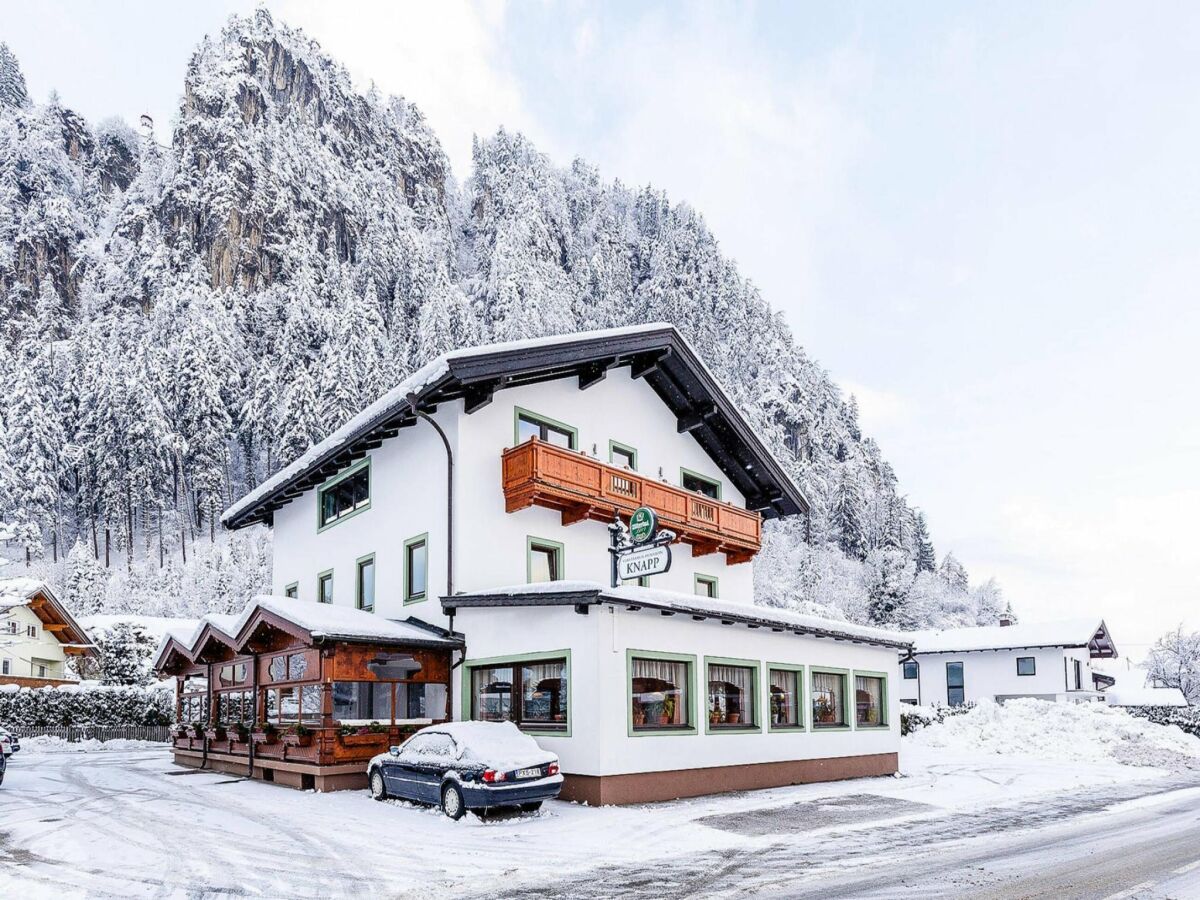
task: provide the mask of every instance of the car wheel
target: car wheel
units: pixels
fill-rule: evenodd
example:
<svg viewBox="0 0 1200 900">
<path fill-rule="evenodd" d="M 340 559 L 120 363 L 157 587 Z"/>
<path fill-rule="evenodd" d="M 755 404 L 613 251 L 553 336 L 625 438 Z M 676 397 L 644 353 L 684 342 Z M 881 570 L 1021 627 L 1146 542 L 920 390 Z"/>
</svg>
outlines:
<svg viewBox="0 0 1200 900">
<path fill-rule="evenodd" d="M 460 820 L 466 811 L 465 802 L 461 791 L 455 784 L 446 784 L 442 790 L 442 809 L 446 816 L 454 820 Z"/>
<path fill-rule="evenodd" d="M 535 801 L 533 802 L 528 802 L 520 804 L 520 809 L 524 812 L 536 812 L 542 807 L 542 801 Z"/>
<path fill-rule="evenodd" d="M 379 769 L 373 769 L 369 777 L 369 788 L 372 798 L 378 801 L 384 800 L 388 797 L 382 773 Z"/>
</svg>

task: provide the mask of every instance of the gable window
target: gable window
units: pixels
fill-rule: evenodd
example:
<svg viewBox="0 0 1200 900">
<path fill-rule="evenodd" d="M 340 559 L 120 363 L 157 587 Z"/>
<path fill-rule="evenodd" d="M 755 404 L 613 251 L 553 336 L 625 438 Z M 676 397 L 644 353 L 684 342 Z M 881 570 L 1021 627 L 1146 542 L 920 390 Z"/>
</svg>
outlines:
<svg viewBox="0 0 1200 900">
<path fill-rule="evenodd" d="M 529 536 L 527 540 L 527 582 L 532 584 L 564 580 L 564 548 L 561 543 Z"/>
<path fill-rule="evenodd" d="M 769 671 L 769 725 L 771 729 L 801 728 L 803 724 L 801 719 L 802 673 L 799 668 L 779 668 L 771 667 Z"/>
<path fill-rule="evenodd" d="M 578 431 L 573 427 L 523 409 L 516 408 L 515 443 L 520 444 L 535 436 L 543 441 L 566 449 L 575 450 L 578 444 Z"/>
<path fill-rule="evenodd" d="M 721 483 L 715 480 L 686 469 L 681 469 L 681 486 L 685 489 L 708 497 L 715 500 L 721 500 Z"/>
<path fill-rule="evenodd" d="M 903 678 L 907 680 L 914 680 L 919 678 L 919 668 L 918 663 L 914 660 L 910 660 L 902 663 Z"/>
<path fill-rule="evenodd" d="M 844 671 L 829 671 L 813 670 L 811 677 L 812 723 L 814 730 L 837 728 L 847 728 L 849 724 L 846 707 L 846 683 L 847 677 Z"/>
<path fill-rule="evenodd" d="M 715 599 L 718 598 L 719 582 L 718 577 L 696 574 L 694 577 L 694 595 Z"/>
<path fill-rule="evenodd" d="M 947 701 L 950 706 L 962 706 L 965 701 L 964 679 L 963 662 L 947 662 L 946 667 Z"/>
<path fill-rule="evenodd" d="M 864 675 L 855 673 L 855 682 L 856 726 L 864 728 L 887 726 L 886 707 L 886 679 L 880 675 Z"/>
<path fill-rule="evenodd" d="M 325 529 L 370 507 L 370 458 L 368 457 L 345 472 L 333 477 L 319 489 L 319 529 Z"/>
<path fill-rule="evenodd" d="M 1033 657 L 1021 657 L 1016 660 L 1018 676 L 1031 676 L 1036 675 L 1036 659 Z"/>
<path fill-rule="evenodd" d="M 715 662 L 707 661 L 708 701 L 708 730 L 713 731 L 728 729 L 752 729 L 757 727 L 757 696 L 758 666 L 738 660 Z"/>
<path fill-rule="evenodd" d="M 471 718 L 480 721 L 512 721 L 521 727 L 544 731 L 566 731 L 568 727 L 569 703 L 569 666 L 566 657 L 508 662 L 470 668 L 471 698 Z"/>
<path fill-rule="evenodd" d="M 375 558 L 373 554 L 360 558 L 357 562 L 356 585 L 356 607 L 365 611 L 374 611 L 375 599 Z"/>
<path fill-rule="evenodd" d="M 285 587 L 284 592 L 285 597 L 293 599 L 298 599 L 298 582 L 293 582 Z"/>
<path fill-rule="evenodd" d="M 318 583 L 317 598 L 320 603 L 333 604 L 333 570 L 329 570 L 318 575 Z"/>
<path fill-rule="evenodd" d="M 425 600 L 427 595 L 428 561 L 428 534 L 423 534 L 406 541 L 404 545 L 404 603 L 410 603 Z"/>
<path fill-rule="evenodd" d="M 33 638 L 37 638 L 38 633 L 36 625 L 28 625 L 26 628 L 26 632 L 27 636 Z"/>
<path fill-rule="evenodd" d="M 633 471 L 637 471 L 637 452 L 635 448 L 609 440 L 609 451 L 610 463 L 615 466 L 626 468 Z"/>
</svg>

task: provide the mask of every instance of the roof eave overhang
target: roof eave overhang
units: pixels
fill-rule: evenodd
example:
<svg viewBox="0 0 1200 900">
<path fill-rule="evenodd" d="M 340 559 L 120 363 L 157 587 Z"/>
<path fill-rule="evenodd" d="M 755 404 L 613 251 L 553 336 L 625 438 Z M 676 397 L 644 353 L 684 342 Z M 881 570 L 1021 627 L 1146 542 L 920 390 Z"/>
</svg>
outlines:
<svg viewBox="0 0 1200 900">
<path fill-rule="evenodd" d="M 673 326 L 487 352 L 486 347 L 476 353 L 447 359 L 447 373 L 417 392 L 414 399 L 422 411 L 432 411 L 440 403 L 463 399 L 470 409 L 485 406 L 497 389 L 577 376 L 582 388 L 603 379 L 610 369 L 628 366 L 651 386 L 678 419 L 681 431 L 689 431 L 747 499 L 747 506 L 770 518 L 808 512 L 809 502 L 753 430 L 700 359 Z M 350 434 L 343 443 L 320 456 L 306 469 L 253 504 L 221 519 L 232 530 L 269 519 L 275 510 L 369 453 L 369 444 L 395 436 L 396 430 L 416 423 L 409 403 L 399 400 Z"/>
</svg>

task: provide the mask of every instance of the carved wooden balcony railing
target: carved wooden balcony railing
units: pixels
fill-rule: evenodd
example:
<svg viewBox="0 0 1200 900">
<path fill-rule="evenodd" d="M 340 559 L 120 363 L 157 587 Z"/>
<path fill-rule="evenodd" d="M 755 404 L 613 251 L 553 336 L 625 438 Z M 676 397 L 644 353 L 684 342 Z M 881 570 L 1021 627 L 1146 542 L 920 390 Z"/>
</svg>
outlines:
<svg viewBox="0 0 1200 900">
<path fill-rule="evenodd" d="M 617 511 L 627 516 L 640 505 L 654 509 L 662 527 L 675 531 L 682 542 L 691 544 L 693 557 L 722 552 L 730 564 L 750 561 L 761 547 L 762 518 L 757 512 L 746 510 L 625 469 L 602 463 L 585 455 L 534 438 L 502 452 L 503 485 L 508 513 L 536 505 L 561 511 L 564 526 L 588 519 L 611 522 Z"/>
</svg>

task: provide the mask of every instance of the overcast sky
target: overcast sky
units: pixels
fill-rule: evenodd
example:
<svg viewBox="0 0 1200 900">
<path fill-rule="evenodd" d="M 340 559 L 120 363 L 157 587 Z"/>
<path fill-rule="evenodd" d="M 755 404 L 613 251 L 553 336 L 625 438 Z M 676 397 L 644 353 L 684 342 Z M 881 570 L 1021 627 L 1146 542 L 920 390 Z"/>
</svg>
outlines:
<svg viewBox="0 0 1200 900">
<path fill-rule="evenodd" d="M 269 4 L 277 18 L 303 28 L 346 64 L 358 84 L 404 95 L 423 107 L 462 179 L 468 172 L 471 136 L 506 127 L 525 131 L 560 164 L 582 155 L 627 184 L 652 183 L 701 210 L 728 251 L 790 322 L 799 341 L 859 398 L 865 428 L 878 439 L 912 501 L 927 511 L 939 554 L 952 549 L 978 581 L 994 574 L 1026 621 L 1088 614 L 1105 617 L 1125 655 L 1140 657 L 1156 635 L 1181 621 L 1200 629 L 1200 52 L 1200 7 L 1193 4 L 761 4 L 527 3 L 500 5 L 281 2 Z M 151 114 L 167 140 L 188 56 L 204 32 L 215 33 L 238 4 L 0 2 L 0 37 L 16 51 L 37 100 L 53 89 L 90 119 Z"/>
</svg>

